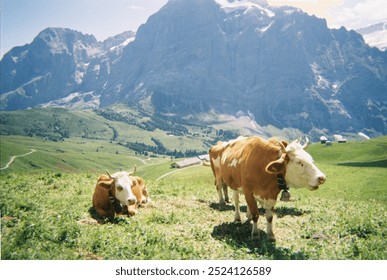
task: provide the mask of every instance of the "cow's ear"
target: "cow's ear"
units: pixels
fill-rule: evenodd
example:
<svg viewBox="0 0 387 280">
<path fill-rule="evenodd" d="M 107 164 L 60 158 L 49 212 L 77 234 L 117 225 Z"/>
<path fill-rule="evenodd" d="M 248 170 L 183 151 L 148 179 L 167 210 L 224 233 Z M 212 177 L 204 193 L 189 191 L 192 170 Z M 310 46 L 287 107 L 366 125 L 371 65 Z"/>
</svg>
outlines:
<svg viewBox="0 0 387 280">
<path fill-rule="evenodd" d="M 107 180 L 105 181 L 101 181 L 97 183 L 98 187 L 100 187 L 106 190 L 110 190 L 112 188 L 113 184 L 114 181 L 112 180 Z"/>
<path fill-rule="evenodd" d="M 137 180 L 135 178 L 131 177 L 132 184 L 132 188 L 136 186 L 137 184 Z"/>
<path fill-rule="evenodd" d="M 288 145 L 288 142 L 285 140 L 281 140 L 281 143 L 284 145 L 285 149 Z"/>
<path fill-rule="evenodd" d="M 286 167 L 284 158 L 281 158 L 277 160 L 272 162 L 267 165 L 265 170 L 270 174 L 280 174 L 285 172 Z"/>
</svg>

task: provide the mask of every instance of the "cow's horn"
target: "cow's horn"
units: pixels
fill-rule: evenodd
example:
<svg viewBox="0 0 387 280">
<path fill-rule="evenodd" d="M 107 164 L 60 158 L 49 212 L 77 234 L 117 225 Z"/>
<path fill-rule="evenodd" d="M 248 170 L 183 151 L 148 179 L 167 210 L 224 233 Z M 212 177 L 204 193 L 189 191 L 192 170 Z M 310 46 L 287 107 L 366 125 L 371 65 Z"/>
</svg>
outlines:
<svg viewBox="0 0 387 280">
<path fill-rule="evenodd" d="M 306 149 L 308 146 L 310 142 L 308 138 L 309 137 L 306 137 L 306 141 L 305 142 L 302 146 L 303 149 Z"/>
<path fill-rule="evenodd" d="M 135 173 L 136 171 L 136 164 L 132 172 L 129 172 L 129 175 L 131 175 Z"/>
<path fill-rule="evenodd" d="M 270 141 L 268 142 L 270 142 L 280 147 L 281 148 L 281 152 L 284 153 L 286 153 L 286 148 L 283 142 L 277 139 L 273 138 L 272 138 L 268 140 Z"/>
<path fill-rule="evenodd" d="M 281 152 L 284 153 L 286 153 L 286 149 L 284 143 L 283 145 L 282 141 L 277 141 L 281 148 Z"/>
<path fill-rule="evenodd" d="M 109 171 L 106 169 L 106 173 L 107 173 L 110 179 L 114 179 L 113 178 Z"/>
</svg>

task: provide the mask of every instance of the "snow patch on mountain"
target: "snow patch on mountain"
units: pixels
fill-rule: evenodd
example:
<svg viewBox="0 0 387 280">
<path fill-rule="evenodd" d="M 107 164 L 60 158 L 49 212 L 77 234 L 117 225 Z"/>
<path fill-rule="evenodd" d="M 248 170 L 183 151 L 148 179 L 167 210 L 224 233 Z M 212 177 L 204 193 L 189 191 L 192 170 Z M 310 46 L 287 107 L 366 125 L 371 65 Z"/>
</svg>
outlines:
<svg viewBox="0 0 387 280">
<path fill-rule="evenodd" d="M 272 17 L 276 15 L 270 10 L 265 7 L 268 6 L 268 2 L 265 0 L 234 0 L 236 1 L 228 0 L 215 0 L 221 7 L 226 13 L 232 13 L 236 11 L 243 10 L 244 12 L 245 13 L 255 8 L 255 9 L 259 9 L 263 11 L 270 17 Z"/>
<path fill-rule="evenodd" d="M 315 76 L 315 84 L 311 87 L 310 91 L 312 95 L 319 100 L 328 108 L 330 113 L 335 113 L 340 115 L 346 118 L 350 119 L 352 118 L 348 111 L 339 99 L 335 98 L 335 97 L 339 90 L 341 85 L 345 83 L 343 82 L 336 81 L 332 83 L 329 79 L 328 79 L 322 75 L 322 71 L 317 63 L 313 62 L 310 66 Z M 322 92 L 326 90 L 334 93 L 329 96 L 323 96 Z"/>
<path fill-rule="evenodd" d="M 132 38 L 129 38 L 122 43 L 116 46 L 111 47 L 110 50 L 111 51 L 116 51 L 116 50 L 124 47 L 127 46 L 127 45 L 135 40 L 135 37 L 130 37 Z"/>
<path fill-rule="evenodd" d="M 58 107 L 65 108 L 73 110 L 78 109 L 76 110 L 93 109 L 99 108 L 100 104 L 100 96 L 98 95 L 94 95 L 93 91 L 89 92 L 84 92 L 86 93 L 76 92 L 72 93 L 65 97 L 60 99 L 41 104 L 39 107 Z"/>
<path fill-rule="evenodd" d="M 271 27 L 274 22 L 273 20 L 272 22 L 271 22 L 267 25 L 263 27 L 259 28 L 256 28 L 256 32 L 260 34 L 264 33 Z"/>
</svg>

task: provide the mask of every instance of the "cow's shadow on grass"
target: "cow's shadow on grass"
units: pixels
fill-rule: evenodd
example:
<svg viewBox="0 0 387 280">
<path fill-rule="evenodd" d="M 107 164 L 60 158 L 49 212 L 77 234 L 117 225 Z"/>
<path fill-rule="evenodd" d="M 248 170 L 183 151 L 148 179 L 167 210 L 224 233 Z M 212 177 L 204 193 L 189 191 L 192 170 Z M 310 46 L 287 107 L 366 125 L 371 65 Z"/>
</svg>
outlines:
<svg viewBox="0 0 387 280">
<path fill-rule="evenodd" d="M 259 239 L 252 239 L 251 236 L 252 224 L 248 222 L 241 223 L 235 222 L 223 223 L 214 227 L 212 234 L 211 234 L 213 238 L 220 240 L 226 243 L 237 250 L 246 250 L 247 253 L 256 255 L 258 257 L 266 259 L 281 260 L 304 260 L 309 258 L 302 252 L 294 252 L 287 248 L 278 247 L 275 242 L 269 241 L 266 232 L 260 230 L 259 235 Z"/>
<path fill-rule="evenodd" d="M 116 224 L 124 224 L 128 223 L 128 220 L 126 215 L 117 215 L 112 219 L 105 218 L 101 218 L 96 211 L 94 207 L 90 207 L 88 211 L 92 219 L 96 220 L 100 225 L 109 223 Z"/>
<path fill-rule="evenodd" d="M 247 252 L 267 259 L 282 260 L 301 260 L 308 259 L 308 256 L 301 252 L 294 252 L 287 248 L 278 247 L 275 242 L 269 241 L 266 232 L 261 229 L 259 233 L 259 239 L 251 239 L 252 224 L 248 222 L 241 223 L 237 222 L 226 222 L 214 227 L 212 234 L 211 234 L 213 238 L 220 240 L 239 250 L 247 250 Z M 275 218 L 282 218 L 286 216 L 301 216 L 310 213 L 310 211 L 293 207 L 281 206 L 274 209 L 275 214 Z M 224 205 L 217 203 L 211 203 L 210 208 L 220 211 L 235 211 L 234 205 Z M 265 215 L 265 211 L 263 208 L 259 208 L 260 219 L 264 219 L 266 223 Z M 247 206 L 241 206 L 241 212 L 247 212 Z"/>
<path fill-rule="evenodd" d="M 275 213 L 277 218 L 282 218 L 289 215 L 290 216 L 302 216 L 302 215 L 310 213 L 310 211 L 308 210 L 299 209 L 294 207 L 289 207 L 282 206 L 278 207 L 275 207 L 274 210 Z M 217 210 L 221 212 L 226 211 L 235 211 L 235 206 L 231 204 L 226 204 L 226 205 L 218 203 L 210 203 L 209 207 L 215 210 Z M 240 212 L 246 213 L 247 211 L 247 206 L 243 204 L 240 208 Z M 265 210 L 263 208 L 259 208 L 259 215 L 263 215 L 265 214 Z"/>
<path fill-rule="evenodd" d="M 302 216 L 302 215 L 311 213 L 311 211 L 309 210 L 305 210 L 293 207 L 289 207 L 282 206 L 278 207 L 275 207 L 274 209 L 274 213 L 275 213 L 277 218 L 282 218 L 286 216 Z"/>
<path fill-rule="evenodd" d="M 209 204 L 209 207 L 212 209 L 217 210 L 221 212 L 228 211 L 235 211 L 235 206 L 232 204 L 225 204 L 215 203 L 213 202 Z M 246 206 L 245 209 L 243 210 L 246 210 Z M 244 211 L 242 210 L 241 210 L 242 212 Z M 242 207 L 243 209 L 243 206 Z"/>
<path fill-rule="evenodd" d="M 209 206 L 210 208 L 221 212 L 228 211 L 235 211 L 235 206 L 232 204 L 226 204 L 214 203 L 210 203 Z M 240 208 L 241 213 L 247 213 L 247 206 L 245 205 L 241 205 Z M 263 209 L 259 209 L 259 214 L 262 215 L 265 213 L 264 209 L 262 208 Z"/>
</svg>

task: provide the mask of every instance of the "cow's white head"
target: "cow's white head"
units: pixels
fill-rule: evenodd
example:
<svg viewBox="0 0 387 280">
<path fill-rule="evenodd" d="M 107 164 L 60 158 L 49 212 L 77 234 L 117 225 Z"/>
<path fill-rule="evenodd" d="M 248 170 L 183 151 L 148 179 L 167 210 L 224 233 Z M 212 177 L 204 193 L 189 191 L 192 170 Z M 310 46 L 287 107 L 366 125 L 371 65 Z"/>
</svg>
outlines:
<svg viewBox="0 0 387 280">
<path fill-rule="evenodd" d="M 285 173 L 285 180 L 289 186 L 297 188 L 304 187 L 313 190 L 317 190 L 321 184 L 323 184 L 326 180 L 325 174 L 320 171 L 314 163 L 313 159 L 310 154 L 305 151 L 308 143 L 301 145 L 298 141 L 294 141 L 287 145 L 282 145 L 282 154 L 281 158 L 273 162 L 269 163 L 265 170 L 269 173 L 276 174 Z"/>
<path fill-rule="evenodd" d="M 115 198 L 119 200 L 122 205 L 131 205 L 136 204 L 137 200 L 132 191 L 132 187 L 133 183 L 130 177 L 130 175 L 135 171 L 128 173 L 130 172 L 123 171 L 117 172 L 113 174 L 111 174 L 106 169 L 106 171 L 108 175 L 112 180 L 110 184 L 111 185 L 104 183 L 104 185 L 99 184 L 101 186 L 108 190 L 112 190 L 112 192 Z"/>
</svg>

